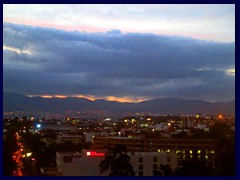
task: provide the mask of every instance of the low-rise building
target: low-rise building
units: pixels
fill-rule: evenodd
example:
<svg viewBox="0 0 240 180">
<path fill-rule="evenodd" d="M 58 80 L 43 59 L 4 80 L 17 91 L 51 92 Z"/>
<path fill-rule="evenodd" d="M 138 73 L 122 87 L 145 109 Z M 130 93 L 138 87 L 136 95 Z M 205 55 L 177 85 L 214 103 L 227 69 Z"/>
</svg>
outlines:
<svg viewBox="0 0 240 180">
<path fill-rule="evenodd" d="M 131 160 L 130 161 L 133 167 L 134 173 L 135 171 L 135 176 L 153 176 L 153 171 L 159 169 L 160 165 L 167 165 L 173 170 L 177 168 L 177 156 L 176 154 L 160 152 L 138 152 L 134 153 L 131 153 L 127 154 L 131 157 Z"/>
<path fill-rule="evenodd" d="M 80 153 L 68 152 L 56 152 L 57 174 L 59 176 L 108 176 L 110 172 L 106 171 L 100 174 L 100 169 L 99 165 L 103 159 L 104 161 L 107 150 L 84 150 Z M 177 155 L 175 154 L 159 152 L 136 152 L 127 154 L 131 157 L 130 162 L 133 167 L 134 173 L 135 171 L 135 176 L 153 176 L 153 171 L 158 169 L 162 165 L 168 165 L 173 170 L 177 168 Z"/>
<path fill-rule="evenodd" d="M 93 148 L 99 149 L 100 148 L 114 148 L 117 144 L 121 144 L 125 145 L 129 152 L 161 152 L 172 153 L 177 154 L 178 160 L 178 165 L 184 160 L 192 160 L 196 159 L 201 160 L 205 160 L 208 164 L 213 166 L 214 164 L 215 155 L 216 147 L 220 140 L 214 139 L 173 139 L 169 138 L 153 139 L 136 137 L 132 138 L 128 137 L 95 137 L 93 143 Z"/>
<path fill-rule="evenodd" d="M 95 151 L 91 150 L 83 150 L 81 153 L 77 152 L 57 152 L 56 154 L 57 174 L 59 176 L 101 176 L 108 175 L 103 173 L 101 174 L 100 172 L 99 165 L 102 160 L 104 160 L 106 150 L 99 150 Z"/>
</svg>

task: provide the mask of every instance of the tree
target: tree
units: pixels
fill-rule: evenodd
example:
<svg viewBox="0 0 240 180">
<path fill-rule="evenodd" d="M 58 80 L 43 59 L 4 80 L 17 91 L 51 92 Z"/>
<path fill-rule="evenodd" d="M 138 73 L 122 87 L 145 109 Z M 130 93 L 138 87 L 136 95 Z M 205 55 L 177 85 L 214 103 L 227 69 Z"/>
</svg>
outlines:
<svg viewBox="0 0 240 180">
<path fill-rule="evenodd" d="M 18 150 L 16 139 L 14 135 L 14 132 L 8 131 L 7 134 L 6 138 L 3 142 L 3 175 L 7 176 L 11 176 L 14 169 L 16 168 L 17 164 L 12 157 L 13 153 Z"/>
<path fill-rule="evenodd" d="M 100 168 L 100 173 L 111 170 L 109 176 L 134 176 L 135 174 L 135 173 L 131 164 L 130 163 L 130 157 L 127 153 L 127 148 L 123 145 L 120 144 L 115 147 L 116 148 L 110 149 L 106 156 L 104 160 L 102 161 L 101 162 L 99 166 Z"/>
<path fill-rule="evenodd" d="M 230 126 L 229 127 L 226 123 L 220 122 L 218 122 L 214 124 L 215 125 L 211 127 L 209 133 L 211 137 L 216 138 L 224 138 L 226 134 L 230 132 L 231 131 Z"/>
<path fill-rule="evenodd" d="M 223 138 L 219 143 L 216 149 L 215 164 L 215 175 L 222 176 L 232 176 L 236 175 L 236 168 L 235 149 L 235 139 L 234 137 L 230 137 L 228 138 Z"/>
<path fill-rule="evenodd" d="M 191 138 L 196 139 L 205 139 L 209 138 L 209 133 L 208 132 L 204 132 L 204 130 L 202 129 L 195 129 L 191 132 L 193 133 L 191 137 Z"/>
</svg>

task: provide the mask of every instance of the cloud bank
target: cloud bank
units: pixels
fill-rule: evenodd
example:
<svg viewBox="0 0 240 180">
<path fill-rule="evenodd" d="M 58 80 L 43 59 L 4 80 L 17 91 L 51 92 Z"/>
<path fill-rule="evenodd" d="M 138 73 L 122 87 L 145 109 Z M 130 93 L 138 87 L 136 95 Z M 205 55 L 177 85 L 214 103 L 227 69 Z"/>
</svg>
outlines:
<svg viewBox="0 0 240 180">
<path fill-rule="evenodd" d="M 48 28 L 20 25 L 8 23 L 3 23 L 3 91 L 9 91 L 31 95 L 56 95 L 75 96 L 80 95 L 99 98 L 115 97 L 136 100 L 169 97 L 174 97 L 190 99 L 200 99 L 214 101 L 225 101 L 235 99 L 235 43 L 224 43 L 209 41 L 203 41 L 181 36 L 170 36 L 142 33 L 123 33 L 119 30 L 113 29 L 105 33 L 90 33 L 75 31 L 67 31 Z"/>
</svg>

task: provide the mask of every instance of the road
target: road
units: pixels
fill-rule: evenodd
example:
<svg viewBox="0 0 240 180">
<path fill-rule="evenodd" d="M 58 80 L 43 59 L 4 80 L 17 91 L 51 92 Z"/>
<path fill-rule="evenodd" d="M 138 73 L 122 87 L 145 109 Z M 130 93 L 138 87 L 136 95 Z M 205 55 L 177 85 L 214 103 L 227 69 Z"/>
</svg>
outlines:
<svg viewBox="0 0 240 180">
<path fill-rule="evenodd" d="M 18 150 L 17 151 L 13 153 L 13 158 L 14 160 L 17 164 L 16 169 L 13 171 L 12 176 L 35 176 L 35 166 L 34 168 L 35 159 L 30 157 L 32 156 L 28 154 L 28 156 L 27 157 L 27 152 L 24 146 L 23 140 L 20 135 L 16 132 L 15 135 L 16 140 L 18 148 Z"/>
</svg>

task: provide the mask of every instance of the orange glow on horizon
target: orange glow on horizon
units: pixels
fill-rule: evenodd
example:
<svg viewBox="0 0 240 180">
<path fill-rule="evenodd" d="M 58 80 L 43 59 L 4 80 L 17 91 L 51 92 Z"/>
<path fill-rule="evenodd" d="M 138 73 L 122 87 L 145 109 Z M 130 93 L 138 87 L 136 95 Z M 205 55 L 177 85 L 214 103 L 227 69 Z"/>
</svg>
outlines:
<svg viewBox="0 0 240 180">
<path fill-rule="evenodd" d="M 61 95 L 56 95 L 53 97 L 58 98 L 67 98 L 67 96 Z"/>
<path fill-rule="evenodd" d="M 144 100 L 145 99 L 139 99 L 141 100 L 137 99 L 133 99 L 129 97 L 120 97 L 110 96 L 105 97 L 107 98 L 103 98 L 109 101 L 113 101 L 124 102 L 140 102 Z"/>
<path fill-rule="evenodd" d="M 96 100 L 96 98 L 95 97 L 90 95 L 88 96 L 81 95 L 77 95 L 75 96 L 71 96 L 73 97 L 80 98 L 84 98 L 88 99 L 92 101 Z"/>
<path fill-rule="evenodd" d="M 46 98 L 52 98 L 52 96 L 44 95 L 39 97 Z"/>
<path fill-rule="evenodd" d="M 26 95 L 30 97 L 34 97 L 51 98 L 67 98 L 72 97 L 79 98 L 83 98 L 93 101 L 100 99 L 104 99 L 108 101 L 126 102 L 130 102 L 134 103 L 135 101 L 135 103 L 140 102 L 146 100 L 148 100 L 148 98 L 141 97 L 133 98 L 126 96 L 120 97 L 112 96 L 108 96 L 102 97 L 90 95 L 84 95 L 78 94 L 80 95 Z"/>
<path fill-rule="evenodd" d="M 46 98 L 68 98 L 68 96 L 60 95 L 43 95 L 39 97 Z M 33 96 L 37 97 L 37 95 L 35 96 L 36 95 L 32 96 L 32 95 L 29 97 L 35 97 Z"/>
</svg>

